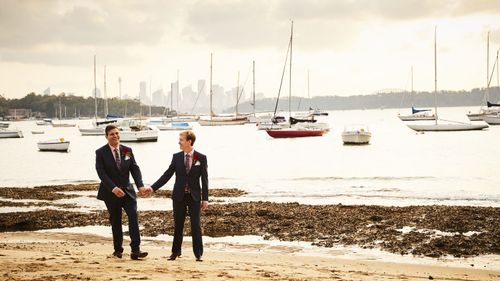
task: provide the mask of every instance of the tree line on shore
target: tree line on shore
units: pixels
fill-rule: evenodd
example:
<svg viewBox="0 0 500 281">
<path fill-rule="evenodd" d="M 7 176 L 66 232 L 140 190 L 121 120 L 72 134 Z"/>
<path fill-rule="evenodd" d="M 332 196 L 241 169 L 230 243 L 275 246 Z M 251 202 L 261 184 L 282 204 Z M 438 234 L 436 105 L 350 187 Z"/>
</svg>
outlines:
<svg viewBox="0 0 500 281">
<path fill-rule="evenodd" d="M 382 108 L 409 108 L 413 105 L 417 107 L 434 107 L 434 92 L 416 92 L 412 95 L 408 92 L 402 92 L 380 93 L 368 95 L 338 96 L 333 95 L 325 96 L 317 96 L 310 99 L 299 97 L 292 97 L 292 111 L 306 111 L 310 108 L 319 108 L 323 110 L 375 109 Z M 39 112 L 50 118 L 55 118 L 59 116 L 59 103 L 64 117 L 94 117 L 95 106 L 93 97 L 69 96 L 63 93 L 59 95 L 38 95 L 32 92 L 20 99 L 7 99 L 0 95 L 0 117 L 8 116 L 8 109 L 19 108 L 31 109 L 34 113 Z M 476 88 L 469 91 L 439 91 L 438 96 L 438 106 L 444 107 L 449 106 L 477 106 L 486 105 L 486 100 L 488 95 L 490 102 L 497 103 L 500 99 L 500 87 L 491 87 L 487 95 L 485 88 Z M 139 104 L 139 100 L 121 99 L 115 97 L 108 99 L 108 114 L 118 116 L 137 116 L 141 114 L 145 116 L 149 115 L 149 107 Z M 256 101 L 255 106 L 256 112 L 265 112 L 274 110 L 276 98 L 266 98 Z M 169 114 L 169 109 L 162 106 L 151 106 L 151 116 L 163 116 Z M 250 102 L 246 102 L 239 105 L 239 112 L 253 112 L 253 107 Z M 104 99 L 98 98 L 98 104 L 97 117 L 104 117 Z M 282 98 L 279 103 L 278 110 L 288 111 L 288 98 Z M 234 106 L 225 110 L 226 113 L 234 112 Z M 206 108 L 199 108 L 195 111 L 208 112 Z"/>
<path fill-rule="evenodd" d="M 0 116 L 8 116 L 8 109 L 31 109 L 33 113 L 39 112 L 44 114 L 49 118 L 55 118 L 59 116 L 60 106 L 61 105 L 62 118 L 94 117 L 95 103 L 93 97 L 69 96 L 63 93 L 59 95 L 38 95 L 32 92 L 20 99 L 7 99 L 0 95 Z M 149 107 L 142 105 L 140 108 L 138 100 L 123 99 L 115 98 L 111 98 L 107 100 L 108 102 L 108 114 L 118 116 L 136 116 L 140 114 L 142 108 L 142 116 L 149 115 Z M 156 116 L 165 114 L 169 110 L 162 107 L 152 105 L 151 110 L 152 115 Z M 104 111 L 104 99 L 97 98 L 97 116 L 101 117 L 105 116 Z"/>
</svg>

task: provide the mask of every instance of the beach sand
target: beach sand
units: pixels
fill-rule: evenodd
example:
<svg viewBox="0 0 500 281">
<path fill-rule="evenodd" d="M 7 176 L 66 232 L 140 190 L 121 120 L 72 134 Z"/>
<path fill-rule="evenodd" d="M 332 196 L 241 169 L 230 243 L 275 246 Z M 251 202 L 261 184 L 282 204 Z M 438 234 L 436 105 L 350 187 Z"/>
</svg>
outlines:
<svg viewBox="0 0 500 281">
<path fill-rule="evenodd" d="M 2 280 L 161 280 L 332 280 L 500 280 L 500 272 L 470 267 L 451 267 L 438 262 L 434 265 L 413 264 L 343 259 L 322 257 L 300 256 L 285 253 L 247 252 L 224 252 L 207 249 L 202 262 L 196 262 L 190 250 L 189 241 L 184 246 L 184 255 L 175 261 L 167 261 L 167 257 L 170 253 L 170 241 L 143 240 L 142 249 L 150 253 L 146 260 L 136 261 L 130 260 L 127 247 L 121 260 L 110 256 L 112 242 L 110 238 L 89 234 L 82 234 L 26 231 L 28 232 L 1 232 L 0 272 Z M 127 239 L 124 244 L 128 244 Z"/>
</svg>

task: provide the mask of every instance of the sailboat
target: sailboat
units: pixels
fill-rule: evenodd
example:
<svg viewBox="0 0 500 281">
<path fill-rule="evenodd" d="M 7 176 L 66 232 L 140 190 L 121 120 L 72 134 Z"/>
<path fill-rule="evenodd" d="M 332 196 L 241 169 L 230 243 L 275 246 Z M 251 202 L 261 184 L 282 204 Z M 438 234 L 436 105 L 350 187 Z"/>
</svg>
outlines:
<svg viewBox="0 0 500 281">
<path fill-rule="evenodd" d="M 486 75 L 486 88 L 485 93 L 484 100 L 486 100 L 487 108 L 483 108 L 482 104 L 478 113 L 474 113 L 470 112 L 466 114 L 470 121 L 479 121 L 483 120 L 486 115 L 498 115 L 500 112 L 500 105 L 490 103 L 489 98 L 490 98 L 489 93 L 489 88 L 492 76 L 493 76 L 495 65 L 498 67 L 498 50 L 497 53 L 497 58 L 490 77 L 489 70 L 489 36 L 490 32 L 488 32 L 487 37 L 487 54 L 486 58 L 487 62 L 486 64 L 487 68 Z"/>
<path fill-rule="evenodd" d="M 237 111 L 235 116 L 216 116 L 213 112 L 212 104 L 213 92 L 212 83 L 213 85 L 212 78 L 212 69 L 213 67 L 212 62 L 213 56 L 211 53 L 210 68 L 210 114 L 209 118 L 199 118 L 198 123 L 202 126 L 213 126 L 236 125 L 242 125 L 248 122 L 248 117 L 237 117 Z M 239 91 L 237 90 L 237 96 Z M 238 97 L 237 102 L 238 104 Z"/>
<path fill-rule="evenodd" d="M 292 71 L 292 60 L 293 26 L 293 20 L 291 23 L 291 33 L 289 43 L 289 60 L 290 58 L 289 67 L 289 119 L 287 124 L 274 125 L 270 128 L 266 130 L 268 135 L 274 138 L 291 138 L 300 137 L 321 136 L 328 132 L 329 128 L 327 124 L 323 123 L 299 122 L 295 123 L 293 120 L 297 121 L 297 119 L 291 118 L 291 95 L 292 87 L 291 83 Z M 276 113 L 277 107 L 279 100 L 279 94 L 277 99 L 274 113 L 274 117 L 276 117 Z M 283 74 L 286 67 L 287 60 L 285 60 L 285 65 L 283 70 Z M 281 90 L 281 84 L 280 87 Z"/>
<path fill-rule="evenodd" d="M 437 28 L 435 28 L 434 37 L 434 78 L 435 76 L 434 83 L 435 109 L 435 120 L 434 124 L 426 124 L 406 125 L 410 128 L 416 131 L 462 131 L 477 130 L 481 130 L 485 128 L 489 128 L 487 124 L 472 124 L 457 122 L 445 124 L 439 124 L 438 122 L 437 97 L 437 51 L 436 34 Z"/>
<path fill-rule="evenodd" d="M 435 120 L 436 116 L 435 115 L 430 113 L 431 109 L 418 109 L 414 107 L 413 102 L 414 91 L 413 88 L 413 67 L 411 67 L 411 90 L 410 94 L 412 101 L 412 105 L 411 110 L 412 108 L 412 114 L 410 115 L 399 115 L 398 113 L 398 117 L 403 121 L 410 121 L 429 120 Z"/>
<path fill-rule="evenodd" d="M 77 124 L 63 123 L 61 122 L 62 118 L 62 109 L 61 100 L 61 96 L 59 96 L 59 121 L 58 123 L 54 123 L 52 120 L 52 127 L 75 127 L 76 125 Z"/>
<path fill-rule="evenodd" d="M 117 121 L 108 122 L 106 121 L 102 122 L 98 122 L 97 119 L 97 98 L 96 94 L 97 90 L 96 83 L 96 57 L 94 54 L 94 100 L 95 104 L 94 119 L 93 126 L 90 128 L 79 128 L 79 130 L 82 136 L 87 136 L 104 135 L 105 133 L 105 126 L 109 123 L 115 122 Z M 107 105 L 107 101 L 105 107 L 105 112 L 107 111 L 106 107 Z M 106 76 L 105 75 L 104 73 L 104 79 Z M 104 81 L 104 85 L 106 85 L 105 83 Z"/>
</svg>

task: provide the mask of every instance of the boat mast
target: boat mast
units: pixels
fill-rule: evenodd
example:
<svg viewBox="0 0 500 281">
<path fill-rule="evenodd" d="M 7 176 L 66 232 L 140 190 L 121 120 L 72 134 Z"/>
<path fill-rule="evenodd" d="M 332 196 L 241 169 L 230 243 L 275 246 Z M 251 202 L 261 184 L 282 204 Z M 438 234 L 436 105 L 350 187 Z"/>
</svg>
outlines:
<svg viewBox="0 0 500 281">
<path fill-rule="evenodd" d="M 310 74 L 309 76 L 310 72 L 308 68 L 307 75 L 307 89 L 309 104 L 309 108 L 311 108 L 311 104 L 310 91 L 310 78 L 309 80 Z"/>
<path fill-rule="evenodd" d="M 238 70 L 238 75 L 236 91 L 236 99 L 235 114 L 236 119 L 238 115 L 238 108 L 239 92 L 240 75 L 240 73 Z"/>
<path fill-rule="evenodd" d="M 175 83 L 171 83 L 171 89 L 170 93 L 171 97 L 170 102 L 170 110 L 169 117 L 170 117 L 174 116 L 172 115 L 173 109 L 173 84 Z"/>
<path fill-rule="evenodd" d="M 289 117 L 290 127 L 291 125 L 291 100 L 292 94 L 291 96 L 292 90 L 292 51 L 293 33 L 293 19 L 291 22 L 291 26 L 290 45 L 290 56 L 289 75 Z"/>
<path fill-rule="evenodd" d="M 213 55 L 211 52 L 210 61 L 210 99 L 209 97 L 210 105 L 210 120 L 212 120 L 213 113 L 212 108 L 212 97 L 213 93 L 212 84 L 212 72 L 213 64 L 212 66 L 213 60 Z"/>
<path fill-rule="evenodd" d="M 152 96 L 151 86 L 152 84 L 152 76 L 150 76 L 149 92 L 150 96 L 149 109 L 149 117 L 151 118 L 152 116 L 151 112 Z"/>
<path fill-rule="evenodd" d="M 490 100 L 489 93 L 489 37 L 490 33 L 488 30 L 487 39 L 487 57 L 486 55 L 487 60 L 487 64 L 486 79 L 487 84 L 486 87 L 486 98 L 488 102 Z"/>
<path fill-rule="evenodd" d="M 119 98 L 121 101 L 122 97 L 122 90 L 121 86 L 122 78 L 120 77 L 118 78 L 119 88 Z"/>
<path fill-rule="evenodd" d="M 411 90 L 410 94 L 412 107 L 414 106 L 414 97 L 413 82 L 413 66 L 411 66 Z"/>
<path fill-rule="evenodd" d="M 94 55 L 94 94 L 95 106 L 95 110 L 94 115 L 96 123 L 97 121 L 97 98 L 96 94 L 97 90 L 96 83 L 96 55 Z"/>
<path fill-rule="evenodd" d="M 434 40 L 434 59 L 435 83 L 434 87 L 435 99 L 435 124 L 437 125 L 438 116 L 437 105 L 437 47 L 436 38 L 437 26 L 435 27 Z"/>
<path fill-rule="evenodd" d="M 176 114 L 178 117 L 179 113 L 178 111 L 180 110 L 179 103 L 179 91 L 180 87 L 179 76 L 179 69 L 177 69 L 177 84 L 176 91 L 177 95 L 176 96 L 177 110 L 178 110 Z"/>
<path fill-rule="evenodd" d="M 106 65 L 104 65 L 104 102 L 105 100 L 104 107 L 104 117 L 107 118 L 108 114 L 108 104 L 107 97 L 106 80 Z"/>
<path fill-rule="evenodd" d="M 255 61 L 253 61 L 253 104 L 252 102 L 253 110 L 253 115 L 255 118 Z M 498 82 L 498 68 L 497 70 L 497 84 Z"/>
</svg>

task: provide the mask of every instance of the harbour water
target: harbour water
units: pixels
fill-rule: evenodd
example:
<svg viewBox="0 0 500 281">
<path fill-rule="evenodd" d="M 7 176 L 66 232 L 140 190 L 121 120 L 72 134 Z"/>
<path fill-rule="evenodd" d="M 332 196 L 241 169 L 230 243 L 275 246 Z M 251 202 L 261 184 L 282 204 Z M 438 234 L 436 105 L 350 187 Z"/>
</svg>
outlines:
<svg viewBox="0 0 500 281">
<path fill-rule="evenodd" d="M 247 201 L 297 202 L 307 204 L 369 204 L 402 206 L 435 204 L 483 206 L 500 207 L 500 176 L 498 172 L 500 149 L 500 126 L 481 131 L 417 134 L 397 118 L 397 113 L 407 114 L 410 109 L 378 109 L 371 110 L 331 111 L 329 117 L 321 117 L 331 125 L 331 131 L 323 137 L 288 139 L 273 139 L 253 125 L 222 127 L 202 127 L 195 123 L 193 129 L 198 136 L 194 148 L 208 156 L 210 186 L 216 188 L 237 188 L 247 191 L 248 195 L 231 200 Z M 0 139 L 1 152 L 0 163 L 1 176 L 0 187 L 24 187 L 98 180 L 95 170 L 95 150 L 106 143 L 104 136 L 81 136 L 77 127 L 67 128 L 54 128 L 50 126 L 37 126 L 34 121 L 12 122 L 11 126 L 22 130 L 25 137 L 20 139 Z M 145 184 L 152 184 L 163 173 L 170 163 L 172 154 L 178 151 L 178 131 L 160 131 L 158 143 L 129 143 L 141 168 Z M 340 136 L 344 125 L 353 124 L 367 124 L 372 132 L 371 144 L 364 146 L 344 146 Z M 71 141 L 70 153 L 38 152 L 37 141 L 62 137 Z M 440 118 L 466 122 L 466 112 L 477 111 L 477 107 L 439 108 Z M 92 120 L 74 120 L 81 127 L 89 127 Z M 45 134 L 33 135 L 30 130 L 44 130 Z M 165 187 L 172 188 L 173 178 Z"/>
</svg>

